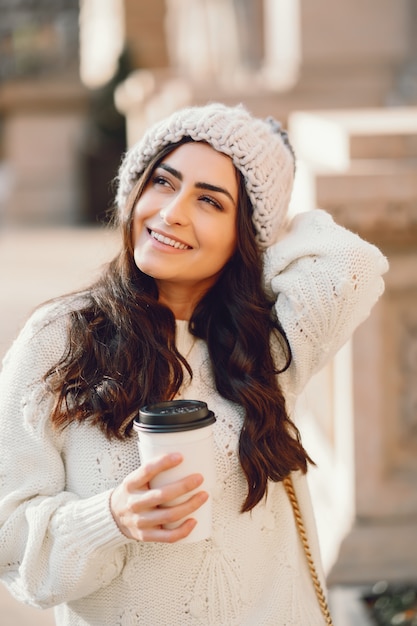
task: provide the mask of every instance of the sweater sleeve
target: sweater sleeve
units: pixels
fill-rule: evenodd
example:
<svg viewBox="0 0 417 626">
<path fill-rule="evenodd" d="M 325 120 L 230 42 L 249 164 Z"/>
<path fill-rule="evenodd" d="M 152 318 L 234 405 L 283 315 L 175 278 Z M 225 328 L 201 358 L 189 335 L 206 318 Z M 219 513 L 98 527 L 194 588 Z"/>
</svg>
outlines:
<svg viewBox="0 0 417 626">
<path fill-rule="evenodd" d="M 22 602 L 43 608 L 86 596 L 109 583 L 122 569 L 123 547 L 128 540 L 120 533 L 112 517 L 109 506 L 109 492 L 100 493 L 84 499 L 66 490 L 65 466 L 60 450 L 60 441 L 65 431 L 57 432 L 52 428 L 50 417 L 52 399 L 41 381 L 48 368 L 62 356 L 65 345 L 66 316 L 58 316 L 52 321 L 43 319 L 43 313 L 38 312 L 29 321 L 5 358 L 0 380 L 0 577 L 14 596 Z"/>
<path fill-rule="evenodd" d="M 292 360 L 290 367 L 282 376 L 282 381 L 295 395 L 301 392 L 307 382 L 342 346 L 349 339 L 356 327 L 367 318 L 373 306 L 384 291 L 384 282 L 382 276 L 388 269 L 387 261 L 378 248 L 362 239 L 357 235 L 336 224 L 328 213 L 317 209 L 296 216 L 292 221 L 288 231 L 283 238 L 266 251 L 264 261 L 264 276 L 266 291 L 277 300 L 275 306 L 278 319 L 284 329 L 291 348 Z"/>
</svg>

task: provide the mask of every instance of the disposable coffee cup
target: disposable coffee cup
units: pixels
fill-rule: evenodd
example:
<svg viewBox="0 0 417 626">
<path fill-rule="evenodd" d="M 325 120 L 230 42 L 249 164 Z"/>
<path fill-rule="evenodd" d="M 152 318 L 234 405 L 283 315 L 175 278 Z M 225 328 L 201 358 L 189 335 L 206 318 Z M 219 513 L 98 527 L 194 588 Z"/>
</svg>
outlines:
<svg viewBox="0 0 417 626">
<path fill-rule="evenodd" d="M 196 518 L 197 524 L 189 535 L 177 543 L 193 543 L 210 537 L 212 522 L 212 494 L 215 483 L 215 473 L 213 443 L 213 425 L 216 420 L 213 412 L 209 410 L 205 402 L 190 400 L 174 400 L 143 406 L 134 422 L 134 429 L 138 432 L 140 457 L 143 464 L 165 453 L 180 452 L 184 460 L 177 466 L 158 474 L 150 483 L 150 488 L 157 488 L 195 473 L 200 473 L 205 481 L 196 489 L 167 503 L 166 506 L 174 506 L 185 501 L 198 491 L 203 490 L 208 491 L 209 499 L 188 517 Z M 169 529 L 178 527 L 186 518 L 174 523 L 163 526 Z"/>
</svg>

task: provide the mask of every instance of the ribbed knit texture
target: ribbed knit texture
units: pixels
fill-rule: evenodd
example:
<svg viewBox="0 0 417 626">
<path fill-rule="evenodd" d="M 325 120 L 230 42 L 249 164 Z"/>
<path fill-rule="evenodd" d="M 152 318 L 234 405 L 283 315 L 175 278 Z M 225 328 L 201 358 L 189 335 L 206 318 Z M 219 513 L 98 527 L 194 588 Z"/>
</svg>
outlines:
<svg viewBox="0 0 417 626">
<path fill-rule="evenodd" d="M 0 383 L 0 577 L 17 599 L 38 607 L 56 606 L 57 625 L 67 626 L 320 626 L 322 619 L 296 529 L 289 501 L 282 484 L 270 484 L 267 498 L 250 513 L 238 513 L 246 493 L 246 483 L 239 464 L 237 449 L 242 417 L 240 408 L 220 397 L 215 389 L 206 345 L 201 339 L 193 343 L 186 321 L 177 321 L 177 346 L 182 353 L 187 355 L 195 377 L 185 380 L 180 397 L 204 400 L 217 416 L 214 431 L 217 484 L 213 498 L 213 538 L 194 544 L 146 544 L 126 539 L 117 528 L 109 509 L 110 490 L 140 464 L 136 435 L 123 441 L 108 441 L 98 429 L 83 425 L 72 425 L 58 434 L 52 430 L 49 418 L 51 400 L 39 381 L 46 369 L 60 357 L 66 344 L 68 311 L 80 304 L 72 297 L 39 309 L 30 319 L 6 357 Z M 366 317 L 383 289 L 381 275 L 388 267 L 380 251 L 334 224 L 327 214 L 317 211 L 297 217 L 290 233 L 266 254 L 265 278 L 268 289 L 277 295 L 277 312 L 287 334 L 293 353 L 292 366 L 280 378 L 290 406 L 309 378 L 347 340 L 356 326 Z M 294 480 L 318 573 L 323 579 L 313 516 L 305 476 L 295 474 Z M 277 360 L 283 358 L 277 346 L 273 347 Z"/>
<path fill-rule="evenodd" d="M 252 219 L 255 227 L 258 244 L 264 248 L 274 243 L 287 213 L 293 185 L 294 173 L 294 159 L 289 148 L 285 145 L 279 123 L 271 118 L 265 121 L 254 117 L 242 106 L 230 107 L 217 103 L 200 107 L 191 107 L 177 111 L 167 118 L 150 127 L 142 138 L 127 153 L 120 168 L 117 201 L 120 217 L 123 222 L 127 198 L 135 182 L 157 151 L 170 143 L 176 143 L 186 136 L 196 141 L 206 142 L 218 151 L 230 156 L 236 168 L 244 175 L 246 189 L 254 208 Z"/>
</svg>

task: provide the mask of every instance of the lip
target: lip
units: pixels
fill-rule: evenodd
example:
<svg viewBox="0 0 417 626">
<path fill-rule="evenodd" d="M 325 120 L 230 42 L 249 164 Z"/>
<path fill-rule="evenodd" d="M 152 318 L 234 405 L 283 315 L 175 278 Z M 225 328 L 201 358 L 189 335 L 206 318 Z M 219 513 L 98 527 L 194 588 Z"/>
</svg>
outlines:
<svg viewBox="0 0 417 626">
<path fill-rule="evenodd" d="M 178 238 L 157 229 L 147 227 L 148 235 L 156 245 L 160 245 L 166 250 L 181 251 L 185 251 L 193 249 L 188 243 Z"/>
</svg>

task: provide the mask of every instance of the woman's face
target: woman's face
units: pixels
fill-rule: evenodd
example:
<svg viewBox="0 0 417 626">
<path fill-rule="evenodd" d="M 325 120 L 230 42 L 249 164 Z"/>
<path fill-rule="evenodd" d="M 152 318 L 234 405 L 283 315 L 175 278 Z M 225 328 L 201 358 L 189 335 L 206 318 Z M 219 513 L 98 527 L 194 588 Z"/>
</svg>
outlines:
<svg viewBox="0 0 417 626">
<path fill-rule="evenodd" d="M 134 209 L 133 218 L 133 243 L 135 263 L 140 270 L 156 279 L 160 293 L 173 288 L 185 290 L 201 296 L 215 283 L 223 267 L 234 253 L 237 237 L 236 227 L 237 219 L 238 189 L 237 174 L 230 158 L 204 143 L 190 142 L 182 145 L 166 156 L 154 170 Z"/>
</svg>

